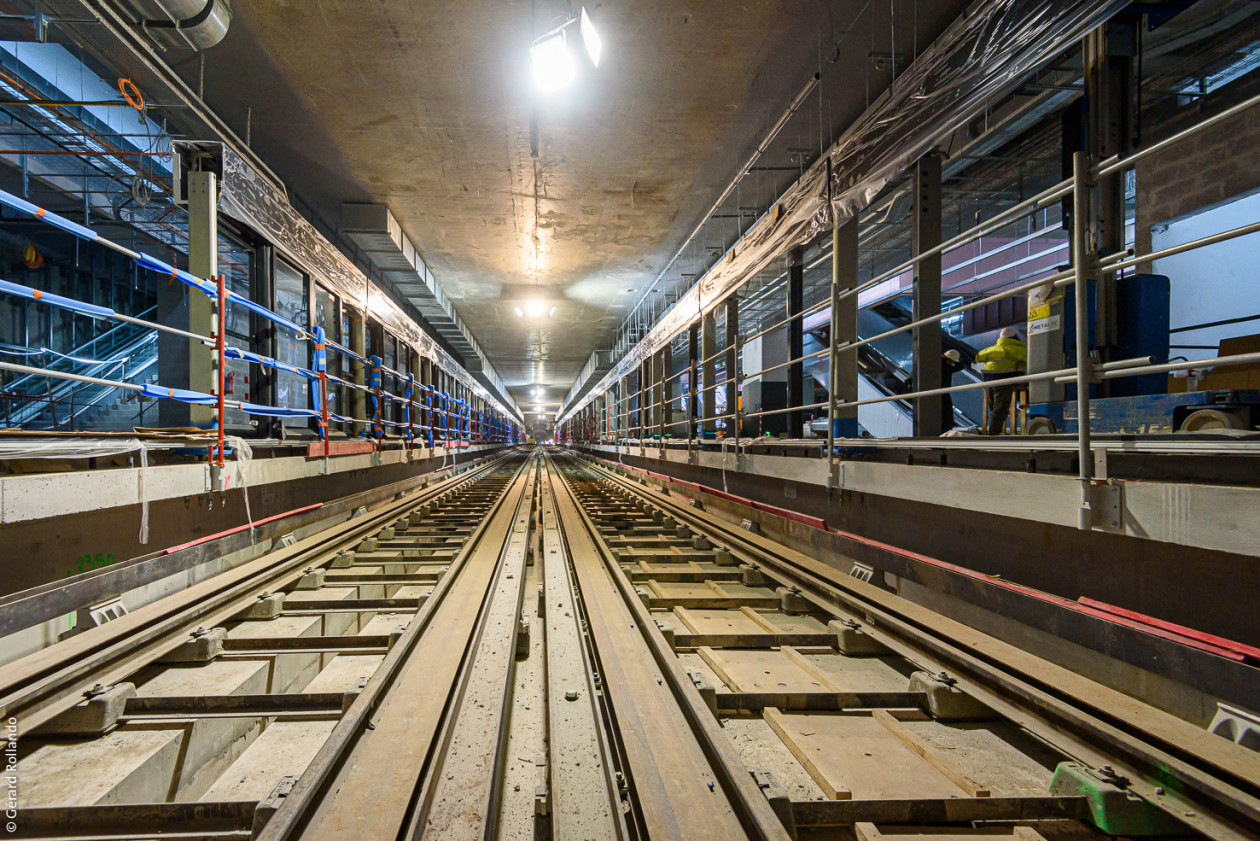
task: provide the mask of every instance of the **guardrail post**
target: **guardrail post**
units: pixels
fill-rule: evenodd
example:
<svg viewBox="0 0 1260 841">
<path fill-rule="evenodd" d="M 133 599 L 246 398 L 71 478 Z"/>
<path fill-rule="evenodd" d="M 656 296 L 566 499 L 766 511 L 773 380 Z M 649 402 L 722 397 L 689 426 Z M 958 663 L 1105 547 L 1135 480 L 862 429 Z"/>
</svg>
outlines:
<svg viewBox="0 0 1260 841">
<path fill-rule="evenodd" d="M 701 383 L 700 436 L 702 440 L 707 433 L 716 434 L 715 417 L 716 413 L 716 358 L 716 315 L 712 309 L 701 315 L 701 341 L 700 352 L 702 361 L 701 366 Z"/>
<path fill-rule="evenodd" d="M 672 435 L 672 425 L 673 415 L 670 397 L 673 362 L 672 357 L 672 343 L 666 343 L 659 352 L 659 373 L 658 377 L 660 404 L 660 422 L 659 426 L 661 446 L 660 455 L 662 460 L 665 456 L 665 442 L 667 434 Z"/>
<path fill-rule="evenodd" d="M 699 391 L 698 391 L 700 327 L 699 321 L 692 321 L 688 327 L 688 359 L 687 414 L 688 462 L 693 464 L 694 441 L 699 435 L 699 427 L 697 422 L 699 410 Z"/>
<path fill-rule="evenodd" d="M 1073 210 L 1071 240 L 1071 250 L 1074 273 L 1075 331 L 1079 479 L 1081 488 L 1081 497 L 1078 526 L 1085 530 L 1092 528 L 1094 519 L 1092 501 L 1093 461 L 1090 443 L 1090 401 L 1089 386 L 1093 378 L 1089 344 L 1089 326 L 1088 295 L 1094 252 L 1089 240 L 1091 204 L 1091 160 L 1085 152 L 1077 151 L 1073 157 Z"/>
<path fill-rule="evenodd" d="M 725 326 L 725 353 L 724 357 L 725 379 L 724 391 L 726 406 L 725 414 L 731 415 L 727 420 L 727 436 L 738 440 L 741 433 L 741 416 L 739 378 L 739 340 L 738 297 L 732 293 L 723 303 Z"/>
<path fill-rule="evenodd" d="M 787 359 L 793 361 L 787 367 L 787 406 L 793 408 L 805 405 L 804 392 L 804 370 L 801 358 L 804 354 L 803 347 L 803 326 L 800 314 L 803 308 L 803 285 L 804 251 L 800 246 L 789 251 L 786 308 L 785 316 L 790 319 L 787 325 L 788 346 Z M 803 437 L 803 413 L 798 409 L 786 413 L 786 432 L 789 439 Z"/>
<path fill-rule="evenodd" d="M 914 197 L 912 217 L 913 254 L 918 257 L 913 274 L 913 320 L 918 320 L 941 313 L 941 252 L 935 249 L 942 243 L 941 184 L 941 155 L 934 151 L 917 160 L 914 169 Z M 936 321 L 913 328 L 913 391 L 937 389 L 943 386 L 942 340 L 940 321 Z M 939 437 L 944 430 L 942 414 L 943 401 L 940 394 L 917 398 L 913 404 L 913 427 L 915 437 Z"/>
<path fill-rule="evenodd" d="M 839 408 L 838 403 L 852 403 L 858 398 L 857 349 L 844 350 L 843 363 L 837 347 L 841 342 L 848 343 L 857 340 L 858 295 L 848 295 L 842 298 L 840 292 L 856 287 L 858 263 L 858 225 L 856 218 L 851 218 L 842 224 L 833 219 L 830 342 L 828 360 L 829 420 L 828 431 L 829 487 L 835 487 L 839 464 L 835 457 L 834 444 L 836 436 L 853 437 L 858 436 L 857 407 Z"/>
</svg>

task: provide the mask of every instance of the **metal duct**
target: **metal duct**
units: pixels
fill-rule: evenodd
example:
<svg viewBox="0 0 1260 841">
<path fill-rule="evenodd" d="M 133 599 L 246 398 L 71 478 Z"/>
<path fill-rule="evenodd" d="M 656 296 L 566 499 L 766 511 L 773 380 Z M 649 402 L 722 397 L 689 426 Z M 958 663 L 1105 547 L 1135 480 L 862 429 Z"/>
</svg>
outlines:
<svg viewBox="0 0 1260 841">
<path fill-rule="evenodd" d="M 156 16 L 143 22 L 146 29 L 154 39 L 167 46 L 203 50 L 215 46 L 226 36 L 231 21 L 232 13 L 229 0 L 148 0 L 158 10 Z"/>
<path fill-rule="evenodd" d="M 342 204 L 340 230 L 380 272 L 396 293 L 414 307 L 431 327 L 461 358 L 465 369 L 493 393 L 507 394 L 506 388 L 492 368 L 478 344 L 435 279 L 433 275 L 385 204 Z"/>
</svg>

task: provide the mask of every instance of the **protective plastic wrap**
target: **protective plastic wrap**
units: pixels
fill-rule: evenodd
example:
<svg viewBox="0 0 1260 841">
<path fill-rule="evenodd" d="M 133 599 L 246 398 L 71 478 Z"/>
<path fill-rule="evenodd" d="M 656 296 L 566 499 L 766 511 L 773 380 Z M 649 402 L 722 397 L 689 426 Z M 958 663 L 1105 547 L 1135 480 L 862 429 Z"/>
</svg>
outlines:
<svg viewBox="0 0 1260 841">
<path fill-rule="evenodd" d="M 937 143 L 978 114 L 987 102 L 1012 90 L 1027 75 L 1076 42 L 1129 3 L 1125 0 L 980 0 L 950 26 L 781 198 L 657 323 L 569 415 L 634 368 L 705 311 L 710 310 L 747 280 L 794 246 L 807 244 L 832 227 L 832 213 L 842 220 L 857 215 L 888 185 Z M 830 186 L 827 177 L 829 162 L 832 175 Z"/>
<path fill-rule="evenodd" d="M 470 388 L 481 389 L 481 385 L 448 353 L 387 295 L 360 272 L 349 260 L 290 205 L 284 195 L 253 169 L 250 164 L 225 145 L 218 143 L 176 141 L 176 149 L 192 148 L 221 160 L 219 211 L 255 230 L 325 284 L 358 307 L 366 310 L 384 326 L 423 356 L 427 357 Z M 506 414 L 513 414 L 491 396 L 489 401 Z"/>
<path fill-rule="evenodd" d="M 134 452 L 139 452 L 140 467 L 137 483 L 138 501 L 141 506 L 141 519 L 138 538 L 139 544 L 147 544 L 149 535 L 149 503 L 145 488 L 145 480 L 148 470 L 147 445 L 141 439 L 116 437 L 100 438 L 80 437 L 31 438 L 23 437 L 0 440 L 0 460 L 41 458 L 52 459 L 76 459 L 113 457 Z"/>
</svg>

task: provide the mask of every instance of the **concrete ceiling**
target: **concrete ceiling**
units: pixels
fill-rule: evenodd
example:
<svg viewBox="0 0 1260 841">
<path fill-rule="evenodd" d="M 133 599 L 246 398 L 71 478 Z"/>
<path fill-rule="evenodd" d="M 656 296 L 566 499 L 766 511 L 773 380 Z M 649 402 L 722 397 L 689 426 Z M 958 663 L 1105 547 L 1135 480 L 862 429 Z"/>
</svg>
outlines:
<svg viewBox="0 0 1260 841">
<path fill-rule="evenodd" d="M 824 60 L 823 92 L 809 145 L 847 125 L 892 78 L 871 56 L 899 34 L 899 50 L 922 49 L 965 3 L 903 3 L 880 13 L 863 0 L 680 3 L 675 0 L 608 0 L 590 8 L 605 45 L 599 69 L 580 63 L 578 81 L 564 93 L 540 96 L 530 78 L 528 47 L 532 38 L 563 19 L 570 6 L 562 2 L 366 0 L 237 0 L 232 30 L 225 41 L 205 55 L 206 100 L 238 126 L 249 108 L 253 144 L 315 215 L 334 225 L 342 202 L 382 202 L 389 206 L 522 408 L 557 407 L 592 351 L 607 344 L 612 332 L 790 101 Z M 518 318 L 515 307 L 539 298 L 552 316 Z M 177 65 L 195 85 L 199 69 L 194 58 Z M 540 156 L 531 158 L 530 125 L 536 115 Z"/>
</svg>

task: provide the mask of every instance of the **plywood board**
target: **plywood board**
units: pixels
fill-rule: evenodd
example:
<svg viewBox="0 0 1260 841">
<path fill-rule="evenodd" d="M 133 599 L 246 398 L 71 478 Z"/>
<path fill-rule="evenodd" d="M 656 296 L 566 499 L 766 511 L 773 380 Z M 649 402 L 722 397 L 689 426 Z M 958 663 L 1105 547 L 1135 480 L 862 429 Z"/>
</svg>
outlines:
<svg viewBox="0 0 1260 841">
<path fill-rule="evenodd" d="M 662 599 L 711 598 L 715 597 L 715 592 L 704 583 L 668 582 L 661 582 L 654 580 L 649 580 L 648 585 L 653 594 Z"/>
<path fill-rule="evenodd" d="M 828 796 L 834 799 L 859 799 L 863 800 L 965 797 L 967 792 L 868 713 L 784 713 L 768 707 L 763 716 Z"/>
<path fill-rule="evenodd" d="M 1045 837 L 1031 827 L 1020 826 L 1010 827 L 933 827 L 899 826 L 881 828 L 871 823 L 860 822 L 854 825 L 854 835 L 858 841 L 1006 841 L 1045 841 Z"/>
<path fill-rule="evenodd" d="M 777 649 L 720 650 L 703 647 L 697 650 L 701 656 L 732 690 L 753 693 L 781 693 L 836 692 L 837 688 L 801 666 L 798 662 Z"/>
<path fill-rule="evenodd" d="M 673 612 L 679 620 L 691 633 L 704 635 L 719 634 L 761 634 L 766 633 L 761 625 L 741 611 L 728 609 L 695 609 L 676 607 Z"/>
</svg>

